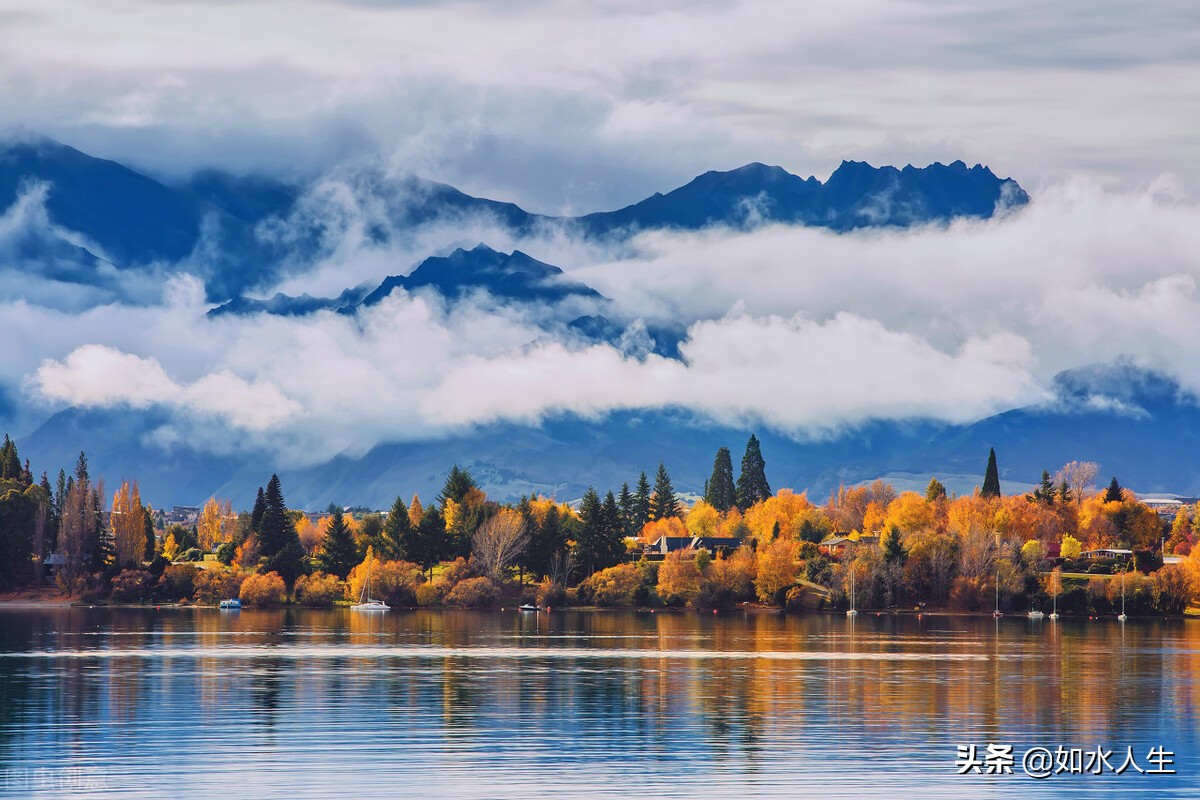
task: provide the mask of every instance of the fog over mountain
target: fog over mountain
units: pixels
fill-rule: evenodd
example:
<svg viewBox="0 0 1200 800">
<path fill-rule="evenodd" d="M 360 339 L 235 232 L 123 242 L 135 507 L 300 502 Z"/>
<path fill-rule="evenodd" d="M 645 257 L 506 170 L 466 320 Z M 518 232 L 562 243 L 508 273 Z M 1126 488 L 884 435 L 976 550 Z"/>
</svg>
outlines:
<svg viewBox="0 0 1200 800">
<path fill-rule="evenodd" d="M 165 503 L 262 483 L 256 474 L 278 469 L 295 480 L 299 501 L 383 503 L 398 485 L 429 486 L 453 460 L 474 464 L 500 496 L 536 490 L 575 496 L 588 484 L 625 480 L 666 460 L 684 489 L 698 490 L 714 447 L 760 432 L 779 479 L 822 491 L 835 481 L 952 470 L 969 490 L 978 449 L 998 446 L 1010 481 L 1031 481 L 1055 460 L 1087 457 L 1128 470 L 1121 479 L 1135 488 L 1189 492 L 1200 488 L 1185 458 L 1200 370 L 1189 343 L 1196 340 L 1199 209 L 1160 190 L 1122 195 L 1079 180 L 1047 188 L 1031 199 L 1015 181 L 960 163 L 896 169 L 846 161 L 825 182 L 759 164 L 713 173 L 619 210 L 556 218 L 357 162 L 296 182 L 208 171 L 167 183 L 43 138 L 25 136 L 0 155 L 0 323 L 18 343 L 0 356 L 0 416 L 35 463 L 53 471 L 82 446 L 117 476 L 142 477 Z M 1127 402 L 1113 387 L 1136 382 L 1149 374 L 1173 389 L 1150 403 Z M 1100 369 L 1106 389 L 1082 403 L 1063 383 L 1081 367 Z M 1130 459 L 1134 442 L 1160 442 L 1179 457 Z"/>
</svg>

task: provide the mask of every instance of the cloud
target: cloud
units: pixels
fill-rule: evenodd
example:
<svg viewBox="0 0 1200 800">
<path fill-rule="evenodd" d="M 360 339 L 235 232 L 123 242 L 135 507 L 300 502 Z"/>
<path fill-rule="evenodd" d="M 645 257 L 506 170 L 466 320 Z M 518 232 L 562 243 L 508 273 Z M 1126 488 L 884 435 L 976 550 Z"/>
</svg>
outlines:
<svg viewBox="0 0 1200 800">
<path fill-rule="evenodd" d="M 355 317 L 323 312 L 300 318 L 264 315 L 208 317 L 202 283 L 186 274 L 172 277 L 151 303 L 111 300 L 80 310 L 59 310 L 26 298 L 0 300 L 0 329 L 16 332 L 16 346 L 0 350 L 0 384 L 23 387 L 23 403 L 166 409 L 173 421 L 154 435 L 164 447 L 181 440 L 222 453 L 242 447 L 270 451 L 291 465 L 320 462 L 340 452 L 361 453 L 381 442 L 430 439 L 500 419 L 532 423 L 563 412 L 594 416 L 621 409 L 684 408 L 723 423 L 770 427 L 799 438 L 820 437 L 875 419 L 933 418 L 961 422 L 1051 397 L 1057 372 L 1126 355 L 1130 364 L 1159 369 L 1194 391 L 1200 389 L 1200 360 L 1192 345 L 1200 334 L 1200 208 L 1160 190 L 1118 194 L 1078 180 L 1047 189 L 1027 208 L 1003 218 L 928 228 L 837 233 L 797 227 L 643 233 L 615 255 L 546 231 L 519 242 L 532 256 L 565 263 L 570 273 L 613 298 L 613 317 L 632 322 L 618 347 L 567 342 L 552 332 L 560 321 L 544 308 L 505 305 L 483 295 L 448 305 L 437 294 L 397 292 Z M 359 234 L 376 212 L 349 201 L 319 264 L 285 279 L 286 286 L 336 290 L 362 279 L 406 272 L 421 236 L 394 244 Z M 645 324 L 669 323 L 687 330 L 677 361 L 654 355 L 645 346 Z"/>
<path fill-rule="evenodd" d="M 408 169 L 484 194 L 517 200 L 540 211 L 590 211 L 622 205 L 708 170 L 761 160 L 824 177 L 845 156 L 899 164 L 956 158 L 987 163 L 1029 185 L 1047 185 L 1075 172 L 1131 189 L 1162 172 L 1177 172 L 1193 187 L 1200 176 L 1200 148 L 1191 132 L 1200 109 L 1194 83 L 1200 10 L 1183 0 L 1155 4 L 1153 9 L 1112 0 L 1101 3 L 986 0 L 966 5 L 917 0 L 854 0 L 833 5 L 760 0 L 642 4 L 629 2 L 373 3 L 323 0 L 181 3 L 126 0 L 100 5 L 79 0 L 27 0 L 8 4 L 0 25 L 0 100 L 11 122 L 53 135 L 85 149 L 172 175 L 208 163 L 238 170 L 316 171 L 358 155 L 387 152 Z"/>
</svg>

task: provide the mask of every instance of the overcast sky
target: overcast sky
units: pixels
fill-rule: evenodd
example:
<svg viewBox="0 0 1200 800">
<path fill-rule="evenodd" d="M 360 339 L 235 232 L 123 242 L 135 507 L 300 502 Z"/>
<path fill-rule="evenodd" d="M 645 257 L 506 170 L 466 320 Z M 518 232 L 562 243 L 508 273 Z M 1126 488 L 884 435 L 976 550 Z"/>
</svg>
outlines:
<svg viewBox="0 0 1200 800">
<path fill-rule="evenodd" d="M 16 261 L 28 234 L 69 237 L 46 217 L 44 185 L 0 213 L 0 329 L 16 332 L 17 347 L 0 348 L 0 408 L 155 406 L 176 410 L 176 423 L 151 433 L 163 443 L 212 435 L 267 447 L 294 461 L 362 451 L 389 438 L 422 438 L 497 419 L 536 421 L 548 414 L 685 405 L 716 419 L 814 436 L 872 419 L 927 417 L 963 422 L 1049 398 L 1056 372 L 1122 357 L 1168 374 L 1200 393 L 1200 136 L 1200 5 L 1191 3 L 1059 2 L 703 2 L 193 2 L 158 0 L 39 0 L 0 9 L 0 125 L 50 135 L 84 150 L 171 177 L 204 166 L 299 175 L 368 159 L 547 213 L 618 207 L 702 173 L 758 160 L 824 179 L 844 157 L 898 165 L 961 158 L 1015 178 L 1034 194 L 1030 207 L 1003 218 L 927 228 L 837 234 L 798 227 L 643 234 L 616 253 L 565 237 L 521 240 L 484 223 L 382 244 L 360 234 L 379 221 L 345 192 L 309 197 L 314 211 L 347 217 L 344 240 L 310 271 L 288 274 L 277 289 L 323 295 L 405 270 L 455 237 L 526 250 L 602 291 L 627 317 L 687 326 L 682 362 L 601 345 L 573 349 L 548 338 L 528 309 L 396 295 L 359 317 L 208 317 L 200 283 L 187 274 L 204 248 L 180 264 L 121 274 L 130 304 L 52 279 L 34 280 Z"/>
<path fill-rule="evenodd" d="M 839 3 L 605 0 L 594 2 L 388 2 L 368 0 L 9 0 L 0 13 L 0 124 L 46 133 L 90 152 L 169 174 L 213 164 L 237 170 L 306 171 L 367 154 L 384 154 L 396 167 L 551 213 L 615 207 L 677 185 L 700 172 L 761 160 L 824 179 L 844 157 L 896 164 L 954 160 L 985 163 L 1032 189 L 1080 173 L 1106 185 L 1135 190 L 1169 172 L 1192 197 L 1200 184 L 1200 139 L 1193 134 L 1200 111 L 1200 3 L 1109 0 L 844 0 Z"/>
</svg>

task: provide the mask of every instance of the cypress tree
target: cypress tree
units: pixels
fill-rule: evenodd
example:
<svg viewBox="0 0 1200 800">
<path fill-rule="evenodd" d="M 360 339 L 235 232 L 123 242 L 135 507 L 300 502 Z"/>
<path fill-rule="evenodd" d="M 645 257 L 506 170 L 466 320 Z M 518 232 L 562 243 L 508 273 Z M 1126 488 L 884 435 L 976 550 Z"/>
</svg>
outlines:
<svg viewBox="0 0 1200 800">
<path fill-rule="evenodd" d="M 318 561 L 324 572 L 335 575 L 344 581 L 358 561 L 357 549 L 352 535 L 345 522 L 342 508 L 336 508 L 322 541 L 322 549 Z"/>
<path fill-rule="evenodd" d="M 148 506 L 143 506 L 143 514 L 144 548 L 143 559 L 148 562 L 153 561 L 156 553 L 156 539 L 153 512 L 152 508 Z"/>
<path fill-rule="evenodd" d="M 1124 498 L 1122 489 L 1118 482 L 1114 475 L 1106 491 L 1104 499 L 1104 503 L 1115 502 L 1122 502 Z"/>
<path fill-rule="evenodd" d="M 633 525 L 639 533 L 650 520 L 650 487 L 646 474 L 643 470 L 639 476 L 633 498 Z"/>
<path fill-rule="evenodd" d="M 759 501 L 763 501 L 771 497 L 771 490 L 765 474 L 765 462 L 761 453 L 760 442 L 753 433 L 747 443 L 746 449 L 741 464 L 741 471 L 736 484 L 736 494 L 737 504 L 740 509 L 745 510 Z"/>
<path fill-rule="evenodd" d="M 266 509 L 266 501 L 263 487 L 258 487 L 256 499 L 253 508 L 251 518 L 251 530 L 256 533 L 261 533 L 262 526 L 262 522 Z"/>
<path fill-rule="evenodd" d="M 407 551 L 414 546 L 413 527 L 410 521 L 408 508 L 401 497 L 397 496 L 383 524 L 383 550 L 391 557 L 420 563 L 420 560 Z"/>
<path fill-rule="evenodd" d="M 980 496 L 986 498 L 996 498 L 1000 497 L 1001 493 L 996 456 L 994 448 L 990 448 L 985 474 Z"/>
<path fill-rule="evenodd" d="M 668 474 L 664 464 L 660 462 L 656 476 L 654 492 L 650 500 L 650 510 L 649 515 L 652 522 L 680 515 L 680 508 Z"/>
<path fill-rule="evenodd" d="M 730 450 L 722 446 L 717 452 L 714 462 L 712 475 L 706 483 L 704 500 L 718 510 L 724 513 L 737 504 L 737 496 L 733 473 Z"/>
</svg>

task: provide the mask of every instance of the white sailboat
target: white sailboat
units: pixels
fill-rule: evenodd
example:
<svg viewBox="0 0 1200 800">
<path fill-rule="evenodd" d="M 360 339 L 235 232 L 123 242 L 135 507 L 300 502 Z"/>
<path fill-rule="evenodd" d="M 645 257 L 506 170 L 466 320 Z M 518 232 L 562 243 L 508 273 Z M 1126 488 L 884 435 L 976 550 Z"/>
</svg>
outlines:
<svg viewBox="0 0 1200 800">
<path fill-rule="evenodd" d="M 389 610 L 389 606 L 382 600 L 376 599 L 372 599 L 370 595 L 370 570 L 372 558 L 368 557 L 367 562 L 367 570 L 365 579 L 363 589 L 360 595 L 360 602 L 350 607 L 356 611 L 385 611 Z"/>
<path fill-rule="evenodd" d="M 1121 575 L 1122 603 L 1122 611 L 1117 619 L 1122 622 L 1127 621 L 1127 616 L 1125 612 L 1125 576 L 1128 570 L 1128 564 L 1122 572 Z"/>
</svg>

